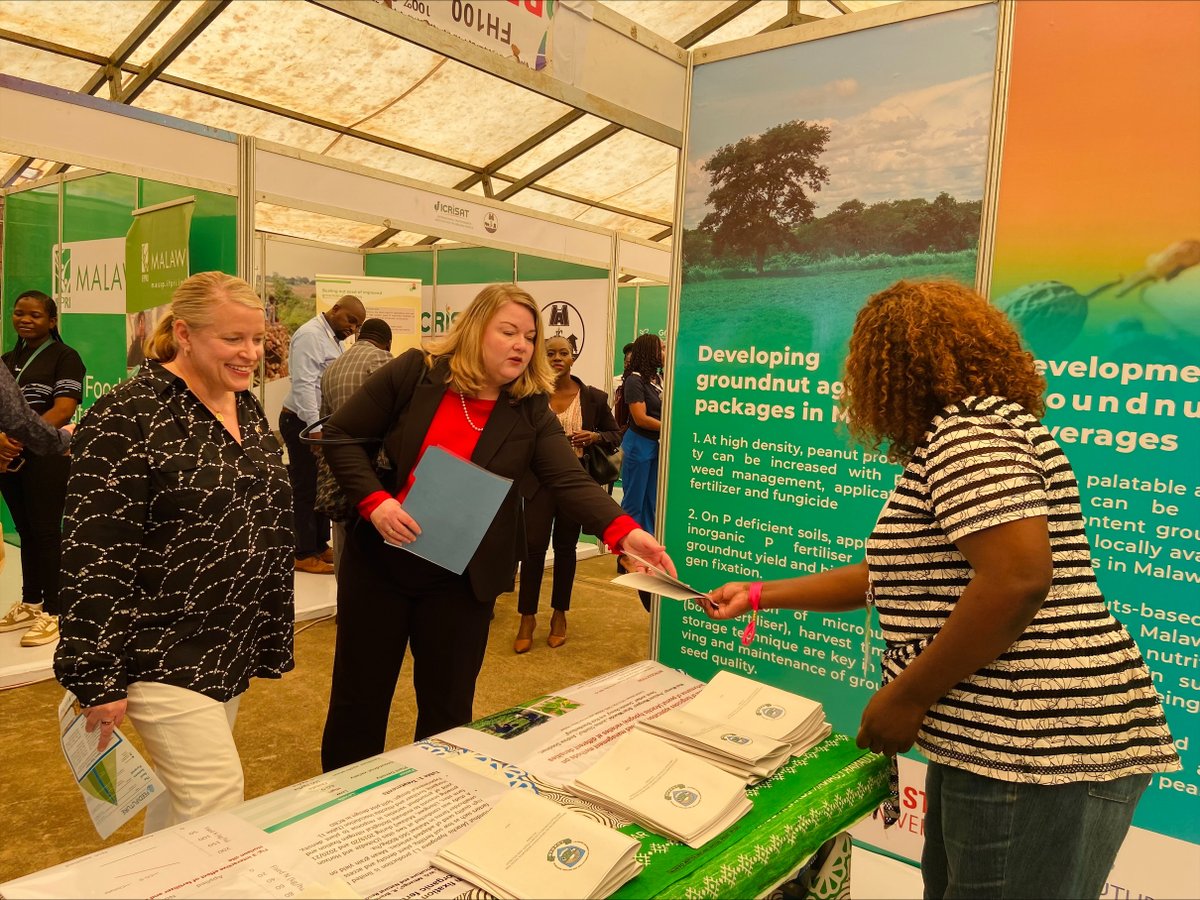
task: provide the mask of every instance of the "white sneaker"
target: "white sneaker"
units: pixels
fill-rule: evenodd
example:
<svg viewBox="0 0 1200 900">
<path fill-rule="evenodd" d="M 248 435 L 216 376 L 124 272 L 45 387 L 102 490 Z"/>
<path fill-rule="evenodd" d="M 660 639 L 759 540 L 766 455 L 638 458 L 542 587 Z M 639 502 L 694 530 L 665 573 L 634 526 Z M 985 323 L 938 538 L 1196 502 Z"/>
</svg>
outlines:
<svg viewBox="0 0 1200 900">
<path fill-rule="evenodd" d="M 21 638 L 20 645 L 24 647 L 35 647 L 58 641 L 59 635 L 58 616 L 39 612 L 34 623 Z"/>
<path fill-rule="evenodd" d="M 6 615 L 0 619 L 0 633 L 26 629 L 32 626 L 42 611 L 41 605 L 33 605 L 22 602 L 12 607 Z"/>
</svg>

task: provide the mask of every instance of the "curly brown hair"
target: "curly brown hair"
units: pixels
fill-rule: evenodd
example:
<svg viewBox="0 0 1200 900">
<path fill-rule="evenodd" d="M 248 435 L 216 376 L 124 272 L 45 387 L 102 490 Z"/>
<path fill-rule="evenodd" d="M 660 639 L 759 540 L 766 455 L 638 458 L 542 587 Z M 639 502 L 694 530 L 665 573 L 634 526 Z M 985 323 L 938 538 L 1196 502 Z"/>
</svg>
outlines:
<svg viewBox="0 0 1200 900">
<path fill-rule="evenodd" d="M 1026 351 L 1008 318 L 974 290 L 951 280 L 900 281 L 870 297 L 857 316 L 845 364 L 845 409 L 851 436 L 876 451 L 887 442 L 889 460 L 905 463 L 923 438 L 934 416 L 946 406 L 970 396 L 1002 396 L 1040 417 L 1044 411 L 1045 380 L 1036 372 L 1032 354 Z"/>
</svg>

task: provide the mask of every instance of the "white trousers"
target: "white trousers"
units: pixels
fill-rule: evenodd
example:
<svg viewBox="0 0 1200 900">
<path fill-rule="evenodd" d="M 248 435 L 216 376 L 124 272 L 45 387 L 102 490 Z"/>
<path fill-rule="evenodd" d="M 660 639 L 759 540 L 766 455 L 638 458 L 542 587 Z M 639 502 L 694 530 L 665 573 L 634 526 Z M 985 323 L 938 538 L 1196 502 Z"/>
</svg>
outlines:
<svg viewBox="0 0 1200 900">
<path fill-rule="evenodd" d="M 128 687 L 127 716 L 141 737 L 150 755 L 153 768 L 167 790 L 148 805 L 144 828 L 146 834 L 207 814 L 235 806 L 244 800 L 244 778 L 240 759 L 232 734 L 241 695 L 222 703 L 190 690 L 172 685 L 148 682 L 135 682 Z"/>
</svg>

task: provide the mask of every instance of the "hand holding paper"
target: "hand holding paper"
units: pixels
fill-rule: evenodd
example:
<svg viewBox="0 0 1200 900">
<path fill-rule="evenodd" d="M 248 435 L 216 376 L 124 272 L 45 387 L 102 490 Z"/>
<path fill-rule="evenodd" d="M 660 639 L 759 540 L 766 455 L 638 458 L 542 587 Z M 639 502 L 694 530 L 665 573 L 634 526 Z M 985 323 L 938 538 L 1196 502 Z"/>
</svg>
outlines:
<svg viewBox="0 0 1200 900">
<path fill-rule="evenodd" d="M 414 481 L 400 511 L 409 523 L 407 539 L 384 536 L 384 540 L 459 575 L 464 571 L 512 486 L 512 480 L 493 473 L 434 444 L 426 449 L 414 472 Z M 388 500 L 379 507 L 392 506 Z"/>
<path fill-rule="evenodd" d="M 98 729 L 97 751 L 104 751 L 124 719 L 127 705 L 127 699 L 119 700 L 89 708 L 82 708 L 78 711 L 86 718 L 85 733 L 89 734 Z"/>
<path fill-rule="evenodd" d="M 370 521 L 386 542 L 401 546 L 414 540 L 421 534 L 421 527 L 396 499 L 388 499 L 379 504 L 371 513 Z"/>
<path fill-rule="evenodd" d="M 628 540 L 623 554 L 645 571 L 630 572 L 613 579 L 613 583 L 680 600 L 695 599 L 704 599 L 706 595 L 684 583 L 676 578 L 674 564 L 670 565 L 669 571 L 641 556 L 628 547 Z M 670 561 L 664 551 L 663 556 Z"/>
<path fill-rule="evenodd" d="M 635 529 L 626 536 L 622 543 L 622 552 L 638 563 L 666 572 L 671 577 L 677 576 L 677 569 L 663 546 L 649 533 L 641 529 Z"/>
</svg>

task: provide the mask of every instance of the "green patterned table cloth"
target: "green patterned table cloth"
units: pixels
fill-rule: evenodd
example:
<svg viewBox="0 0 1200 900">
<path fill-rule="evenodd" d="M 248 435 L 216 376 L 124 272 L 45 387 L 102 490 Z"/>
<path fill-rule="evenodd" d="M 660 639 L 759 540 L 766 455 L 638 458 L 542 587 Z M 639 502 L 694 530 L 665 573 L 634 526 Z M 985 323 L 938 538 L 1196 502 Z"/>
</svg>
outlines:
<svg viewBox="0 0 1200 900">
<path fill-rule="evenodd" d="M 818 746 L 786 764 L 774 777 L 747 791 L 755 807 L 737 823 L 699 849 L 672 842 L 633 824 L 619 829 L 637 838 L 643 846 L 638 858 L 647 868 L 611 896 L 633 900 L 645 898 L 750 898 L 762 895 L 788 877 L 828 839 L 843 831 L 878 806 L 888 794 L 887 758 L 857 748 L 851 738 L 835 732 Z"/>
</svg>

